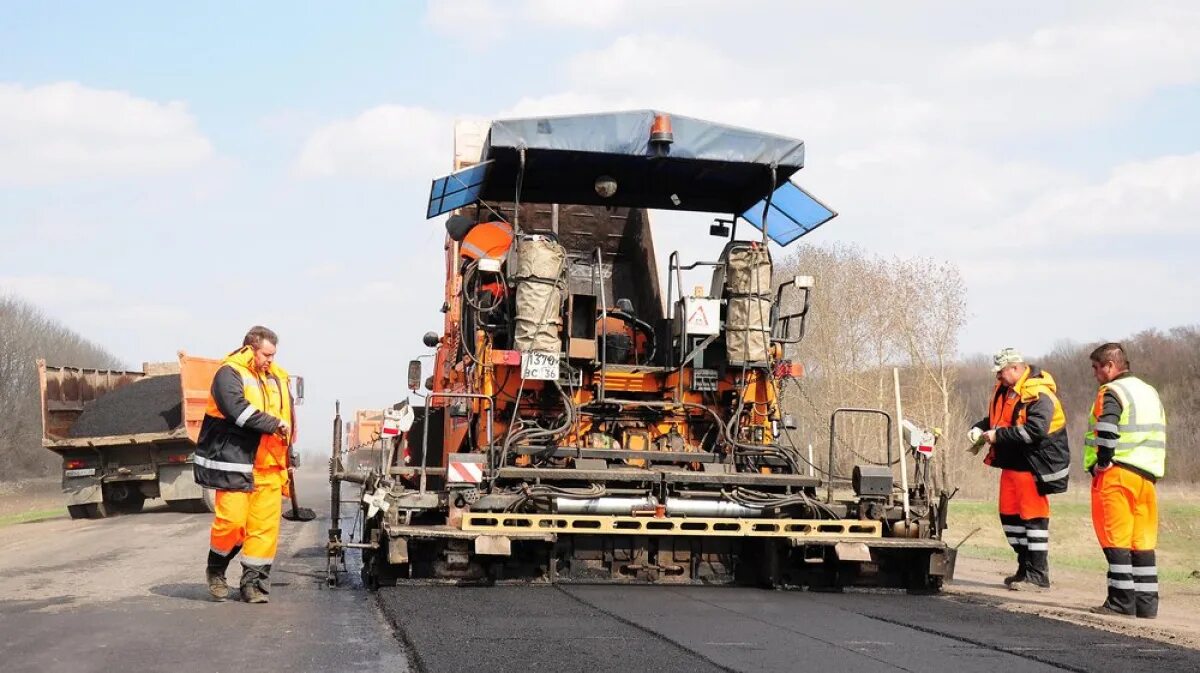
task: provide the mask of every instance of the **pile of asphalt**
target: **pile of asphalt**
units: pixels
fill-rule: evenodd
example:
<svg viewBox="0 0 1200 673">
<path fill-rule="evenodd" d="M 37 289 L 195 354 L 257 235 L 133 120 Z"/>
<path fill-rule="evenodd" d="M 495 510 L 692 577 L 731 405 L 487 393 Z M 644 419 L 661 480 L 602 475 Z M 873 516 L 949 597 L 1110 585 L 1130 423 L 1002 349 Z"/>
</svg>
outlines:
<svg viewBox="0 0 1200 673">
<path fill-rule="evenodd" d="M 86 404 L 81 414 L 71 427 L 68 433 L 71 438 L 94 437 L 142 433 L 159 433 L 168 432 L 182 425 L 182 401 L 180 375 L 165 375 L 146 378 L 122 387 Z"/>
</svg>

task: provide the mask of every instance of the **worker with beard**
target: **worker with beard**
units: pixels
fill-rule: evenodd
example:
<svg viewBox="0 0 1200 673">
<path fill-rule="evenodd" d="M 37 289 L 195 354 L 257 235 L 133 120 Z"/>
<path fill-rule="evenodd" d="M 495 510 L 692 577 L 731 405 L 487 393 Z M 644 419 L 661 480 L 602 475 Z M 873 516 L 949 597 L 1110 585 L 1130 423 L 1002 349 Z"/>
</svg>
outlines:
<svg viewBox="0 0 1200 673">
<path fill-rule="evenodd" d="M 194 459 L 194 471 L 196 483 L 216 490 L 214 519 L 211 530 L 206 575 L 210 595 L 219 602 L 229 596 L 229 588 L 225 575 L 229 562 L 240 553 L 243 569 L 239 592 L 247 603 L 268 603 L 269 577 L 278 542 L 283 495 L 288 495 L 288 472 L 294 413 L 287 372 L 274 361 L 279 337 L 271 329 L 255 325 L 245 335 L 242 347 L 226 356 L 213 381 Z"/>
</svg>

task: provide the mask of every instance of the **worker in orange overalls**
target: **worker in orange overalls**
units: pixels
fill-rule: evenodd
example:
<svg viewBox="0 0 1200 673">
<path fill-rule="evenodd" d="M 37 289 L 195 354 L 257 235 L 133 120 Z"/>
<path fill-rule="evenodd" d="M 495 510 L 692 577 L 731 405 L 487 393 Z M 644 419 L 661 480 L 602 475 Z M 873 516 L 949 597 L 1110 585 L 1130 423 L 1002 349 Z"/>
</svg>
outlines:
<svg viewBox="0 0 1200 673">
<path fill-rule="evenodd" d="M 294 413 L 287 372 L 274 361 L 278 338 L 272 330 L 256 325 L 246 333 L 242 348 L 227 355 L 214 378 L 194 457 L 194 473 L 197 484 L 216 490 L 216 507 L 211 531 L 206 576 L 211 597 L 223 601 L 230 593 L 225 574 L 230 561 L 241 551 L 243 571 L 239 590 L 247 603 L 267 603 L 269 590 L 269 574 L 277 549 L 283 496 L 288 494 L 288 472 Z"/>
<path fill-rule="evenodd" d="M 1040 592 L 1050 588 L 1048 561 L 1050 510 L 1048 495 L 1067 491 L 1070 460 L 1065 414 L 1056 393 L 1056 385 L 1050 373 L 1027 363 L 1014 348 L 1005 348 L 993 357 L 993 367 L 997 380 L 989 407 L 989 416 L 975 425 L 969 434 L 971 441 L 991 446 L 985 462 L 1001 470 L 998 510 L 1002 528 L 1018 559 L 1017 572 L 1003 580 L 1010 590 Z"/>
<path fill-rule="evenodd" d="M 1108 563 L 1106 601 L 1092 611 L 1101 614 L 1156 618 L 1159 602 L 1155 547 L 1158 529 L 1156 483 L 1165 474 L 1166 440 L 1165 411 L 1156 389 L 1131 373 L 1126 353 L 1119 343 L 1106 343 L 1095 349 L 1090 356 L 1094 376 L 1101 385 L 1093 406 L 1085 439 L 1084 466 L 1093 476 L 1091 493 L 1093 526 Z"/>
</svg>

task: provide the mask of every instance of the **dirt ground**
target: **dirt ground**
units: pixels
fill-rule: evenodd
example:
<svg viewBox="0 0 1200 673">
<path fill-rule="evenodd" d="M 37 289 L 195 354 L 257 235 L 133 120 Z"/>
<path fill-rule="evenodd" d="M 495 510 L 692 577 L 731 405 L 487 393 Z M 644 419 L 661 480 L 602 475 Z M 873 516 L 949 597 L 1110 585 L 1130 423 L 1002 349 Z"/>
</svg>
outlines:
<svg viewBox="0 0 1200 673">
<path fill-rule="evenodd" d="M 1113 632 L 1144 637 L 1177 645 L 1200 649 L 1200 620 L 1196 615 L 1200 608 L 1200 578 L 1188 583 L 1160 583 L 1160 612 L 1157 619 L 1151 620 L 1105 616 L 1088 613 L 1089 609 L 1102 603 L 1105 597 L 1105 576 L 1104 572 L 1051 568 L 1052 590 L 1042 595 L 1008 591 L 1001 580 L 1015 569 L 1015 563 L 959 556 L 957 563 L 954 582 L 947 586 L 946 592 L 958 600 L 983 603 L 1014 612 L 1029 613 Z"/>
</svg>

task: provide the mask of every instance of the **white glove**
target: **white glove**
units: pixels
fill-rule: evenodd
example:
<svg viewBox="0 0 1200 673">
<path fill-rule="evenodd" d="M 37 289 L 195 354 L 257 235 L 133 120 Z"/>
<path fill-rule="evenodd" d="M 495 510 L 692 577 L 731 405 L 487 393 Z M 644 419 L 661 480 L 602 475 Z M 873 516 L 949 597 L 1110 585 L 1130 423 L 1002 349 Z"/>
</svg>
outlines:
<svg viewBox="0 0 1200 673">
<path fill-rule="evenodd" d="M 978 455 L 985 444 L 983 436 L 984 432 L 977 427 L 972 427 L 967 434 L 968 438 L 972 443 L 970 447 L 967 450 L 974 455 Z"/>
</svg>

